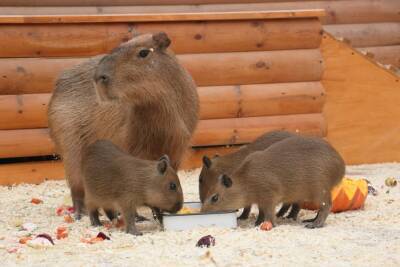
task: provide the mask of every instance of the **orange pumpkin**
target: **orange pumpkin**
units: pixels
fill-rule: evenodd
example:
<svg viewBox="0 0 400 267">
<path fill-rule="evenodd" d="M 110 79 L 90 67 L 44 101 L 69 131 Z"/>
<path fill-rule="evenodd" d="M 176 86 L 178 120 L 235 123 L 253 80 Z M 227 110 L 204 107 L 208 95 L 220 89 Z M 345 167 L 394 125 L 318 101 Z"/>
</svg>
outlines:
<svg viewBox="0 0 400 267">
<path fill-rule="evenodd" d="M 332 205 L 331 212 L 338 212 L 359 209 L 363 206 L 368 194 L 368 185 L 366 179 L 358 179 L 356 180 L 348 178 L 344 178 L 341 183 L 334 188 L 331 193 L 332 197 Z M 318 205 L 311 203 L 304 203 L 302 206 L 303 209 L 315 210 L 319 208 Z"/>
</svg>

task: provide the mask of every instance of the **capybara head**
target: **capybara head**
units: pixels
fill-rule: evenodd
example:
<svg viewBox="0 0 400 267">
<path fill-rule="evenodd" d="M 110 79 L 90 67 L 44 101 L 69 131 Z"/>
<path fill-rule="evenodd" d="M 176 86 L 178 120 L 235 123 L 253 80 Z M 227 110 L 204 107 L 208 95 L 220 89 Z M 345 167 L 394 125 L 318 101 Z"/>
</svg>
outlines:
<svg viewBox="0 0 400 267">
<path fill-rule="evenodd" d="M 133 101 L 138 98 L 142 103 L 147 98 L 156 97 L 154 88 L 163 88 L 163 83 L 167 83 L 174 80 L 174 75 L 176 75 L 177 62 L 175 57 L 172 52 L 166 50 L 170 44 L 170 40 L 164 32 L 152 34 L 144 34 L 137 36 L 116 48 L 109 54 L 104 56 L 100 61 L 95 71 L 93 79 L 95 88 L 100 101 L 123 100 Z"/>
<path fill-rule="evenodd" d="M 158 208 L 164 211 L 175 213 L 181 209 L 183 204 L 183 194 L 179 179 L 177 175 L 175 170 L 171 167 L 170 162 L 168 156 L 164 155 L 158 160 L 157 165 L 157 175 L 151 179 L 150 183 L 146 192 L 146 203 L 148 206 Z"/>
<path fill-rule="evenodd" d="M 207 193 L 203 202 L 201 210 L 202 212 L 217 211 L 224 211 L 235 210 L 241 208 L 245 206 L 245 195 L 240 191 L 242 191 L 241 187 L 239 183 L 234 181 L 231 177 L 225 174 L 221 174 L 216 180 L 215 184 Z"/>
<path fill-rule="evenodd" d="M 203 164 L 199 177 L 199 192 L 200 200 L 203 204 L 204 203 L 206 195 L 210 189 L 214 187 L 217 183 L 218 182 L 218 178 L 221 174 L 218 168 L 216 168 L 216 164 L 215 162 L 219 156 L 215 156 L 212 160 L 207 156 L 203 156 Z"/>
</svg>

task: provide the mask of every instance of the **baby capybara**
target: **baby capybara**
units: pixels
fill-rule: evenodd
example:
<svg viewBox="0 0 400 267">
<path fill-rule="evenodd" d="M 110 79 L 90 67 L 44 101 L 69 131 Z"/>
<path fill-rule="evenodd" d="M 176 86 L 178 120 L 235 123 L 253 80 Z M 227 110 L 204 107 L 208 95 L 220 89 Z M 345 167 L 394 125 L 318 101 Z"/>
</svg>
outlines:
<svg viewBox="0 0 400 267">
<path fill-rule="evenodd" d="M 238 168 L 248 155 L 256 151 L 264 150 L 273 144 L 289 137 L 297 136 L 295 134 L 290 132 L 277 130 L 263 134 L 251 143 L 242 147 L 237 151 L 227 155 L 221 156 L 217 156 L 211 159 L 206 156 L 203 157 L 203 166 L 199 178 L 199 190 L 200 200 L 204 203 L 207 192 L 214 187 L 215 187 L 218 181 L 218 177 L 222 174 L 230 175 L 236 168 Z M 298 204 L 294 204 L 288 217 L 296 219 L 299 209 Z M 247 219 L 251 210 L 251 206 L 244 208 L 242 213 L 239 219 Z M 278 214 L 280 216 L 284 215 L 290 207 L 290 204 L 284 204 Z"/>
<path fill-rule="evenodd" d="M 328 143 L 322 139 L 318 138 L 299 136 L 295 136 L 283 140 L 262 151 L 258 151 L 249 155 L 240 166 L 230 175 L 223 174 L 218 178 L 219 182 L 208 194 L 201 211 L 212 211 L 237 209 L 255 203 L 259 206 L 260 213 L 256 225 L 265 220 L 269 220 L 275 226 L 275 209 L 278 203 L 294 203 L 311 202 L 321 205 L 317 215 L 313 220 L 307 220 L 306 227 L 311 228 L 322 227 L 331 209 L 331 189 L 340 182 L 345 172 L 345 163 L 336 150 Z"/>
<path fill-rule="evenodd" d="M 70 188 L 77 219 L 79 219 L 83 208 L 84 190 L 82 180 L 81 165 L 81 154 L 84 147 L 100 139 L 109 139 L 124 151 L 136 157 L 144 159 L 155 160 L 165 154 L 169 155 L 172 166 L 176 171 L 188 146 L 198 120 L 198 96 L 194 82 L 186 70 L 180 65 L 172 52 L 167 49 L 170 43 L 168 36 L 164 33 L 140 35 L 114 49 L 110 54 L 95 57 L 62 73 L 57 81 L 55 89 L 49 105 L 48 113 L 50 133 L 58 151 L 63 159 L 67 178 Z"/>
<path fill-rule="evenodd" d="M 126 226 L 126 232 L 136 235 L 140 234 L 135 225 L 135 221 L 136 209 L 141 206 L 155 207 L 159 209 L 174 213 L 182 208 L 183 200 L 183 195 L 181 186 L 176 172 L 170 165 L 168 156 L 163 156 L 157 161 L 144 160 L 132 156 L 121 150 L 111 142 L 107 140 L 98 140 L 83 150 L 82 163 L 82 169 L 85 192 L 85 202 L 90 218 L 92 225 L 96 226 L 100 225 L 98 209 L 102 208 L 106 211 L 119 211 L 123 216 Z"/>
</svg>

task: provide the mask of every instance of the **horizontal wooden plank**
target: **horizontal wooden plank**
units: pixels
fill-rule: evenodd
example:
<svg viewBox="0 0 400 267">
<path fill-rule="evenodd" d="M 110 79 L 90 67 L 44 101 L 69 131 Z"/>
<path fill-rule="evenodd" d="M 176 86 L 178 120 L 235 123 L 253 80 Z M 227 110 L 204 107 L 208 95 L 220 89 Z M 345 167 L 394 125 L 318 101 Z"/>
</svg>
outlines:
<svg viewBox="0 0 400 267">
<path fill-rule="evenodd" d="M 0 6 L 33 6 L 37 7 L 44 6 L 109 6 L 111 3 L 113 6 L 136 5 L 180 5 L 184 4 L 187 5 L 216 4 L 248 3 L 278 2 L 284 2 L 289 0 L 112 0 L 112 2 L 109 0 L 65 0 L 61 1 L 47 0 L 3 0 L 0 2 Z M 314 0 L 307 0 L 312 1 Z"/>
<path fill-rule="evenodd" d="M 50 94 L 29 94 L 25 95 L 0 95 L 0 129 L 19 129 L 42 128 L 47 127 L 47 111 L 48 103 L 50 99 Z"/>
<path fill-rule="evenodd" d="M 200 118 L 204 120 L 209 119 L 236 118 L 245 117 L 253 117 L 279 115 L 299 114 L 308 113 L 321 113 L 325 99 L 324 89 L 320 82 L 303 82 L 299 83 L 260 84 L 253 85 L 231 86 L 209 87 L 199 87 L 200 105 Z"/>
<path fill-rule="evenodd" d="M 92 15 L 53 15 L 8 15 L 0 16 L 0 23 L 6 24 L 35 23 L 93 23 L 116 22 L 146 22 L 169 21 L 198 21 L 221 20 L 275 19 L 290 18 L 298 18 L 321 17 L 325 15 L 325 11 L 321 9 L 305 10 L 284 10 L 262 11 L 255 12 L 251 11 L 203 12 L 157 13 L 104 14 Z"/>
<path fill-rule="evenodd" d="M 295 50 L 252 52 L 218 53 L 196 54 L 187 54 L 177 56 L 183 66 L 187 68 L 198 86 L 231 85 L 246 84 L 315 81 L 320 81 L 323 69 L 322 63 L 322 58 L 319 49 L 306 49 L 304 50 Z M 85 60 L 85 58 L 24 58 L 6 59 L 2 58 L 0 62 L 0 94 L 18 94 L 41 93 L 48 93 L 52 91 L 56 79 L 61 71 Z"/>
<path fill-rule="evenodd" d="M 233 86 L 198 87 L 200 101 L 200 119 L 210 119 L 278 115 L 312 113 L 321 113 L 325 99 L 324 90 L 320 82 L 302 82 L 300 83 L 264 84 Z M 4 95 L 0 96 L 0 130 L 15 129 L 20 129 L 43 128 L 47 127 L 47 107 L 51 94 L 27 94 L 23 95 Z"/>
<path fill-rule="evenodd" d="M 400 68 L 400 45 L 394 45 L 392 46 L 387 46 L 367 47 L 359 48 L 358 50 L 365 52 L 367 52 L 373 55 L 373 59 L 378 62 L 384 64 L 389 64 L 397 68 Z"/>
<path fill-rule="evenodd" d="M 62 161 L 42 161 L 38 162 L 30 162 L 7 164 L 0 164 L 0 185 L 10 185 L 23 183 L 38 184 L 46 180 L 59 180 L 64 179 L 65 175 L 64 168 Z M 180 167 L 182 170 L 186 170 L 201 167 L 203 155 L 213 156 L 216 154 L 223 155 L 231 153 L 239 148 L 241 146 L 232 146 L 230 147 L 224 146 L 212 147 L 189 149 Z"/>
<path fill-rule="evenodd" d="M 371 22 L 389 22 L 400 21 L 400 2 L 397 0 L 352 0 L 330 1 L 289 1 L 283 2 L 258 3 L 232 4 L 194 5 L 177 5 L 155 6 L 115 6 L 93 7 L 78 7 L 74 6 L 70 7 L 4 7 L 0 8 L 0 14 L 5 15 L 28 15 L 59 14 L 79 14 L 83 15 L 92 14 L 115 14 L 138 13 L 164 13 L 181 12 L 185 13 L 196 12 L 247 11 L 253 11 L 253 13 L 270 10 L 288 10 L 311 9 L 326 9 L 326 17 L 321 18 L 324 24 L 368 23 Z"/>
<path fill-rule="evenodd" d="M 55 151 L 53 142 L 50 138 L 49 134 L 48 129 L 31 129 L 27 130 L 0 130 L 0 158 L 9 158 L 31 156 L 35 156 L 52 155 Z"/>
<path fill-rule="evenodd" d="M 296 115 L 273 116 L 229 119 L 201 120 L 194 135 L 192 142 L 194 147 L 203 146 L 222 145 L 241 144 L 250 142 L 263 133 L 273 130 L 281 129 L 320 136 L 325 136 L 325 122 L 321 114 L 300 114 Z M 49 136 L 48 129 L 26 129 L 22 130 L 0 130 L 0 158 L 8 158 L 32 156 L 52 155 L 55 151 L 54 146 Z"/>
<path fill-rule="evenodd" d="M 168 34 L 172 42 L 171 48 L 176 54 L 193 53 L 235 52 L 318 48 L 321 40 L 321 25 L 318 19 L 308 18 L 310 19 L 289 20 L 285 19 L 274 20 L 240 21 L 214 21 L 192 22 L 146 23 L 120 23 L 78 24 L 62 24 L 58 25 L 50 24 L 13 24 L 0 26 L 0 39 L 3 45 L 0 51 L 0 57 L 29 57 L 70 56 L 88 56 L 106 53 L 110 51 L 121 43 L 140 33 L 164 31 Z M 281 33 L 284 32 L 284 39 Z"/>
<path fill-rule="evenodd" d="M 398 45 L 400 44 L 400 22 L 393 22 L 391 23 L 388 22 L 384 23 L 353 24 L 329 25 L 325 25 L 324 28 L 328 33 L 332 34 L 336 37 L 342 37 L 350 41 L 351 45 L 355 47 L 381 46 Z"/>
<path fill-rule="evenodd" d="M 250 142 L 263 133 L 278 129 L 324 137 L 326 133 L 326 126 L 322 114 L 298 114 L 296 115 L 274 116 L 244 118 L 224 119 L 206 120 L 200 121 L 195 134 L 193 137 L 192 143 L 196 146 L 225 145 L 230 144 L 241 144 Z"/>
</svg>

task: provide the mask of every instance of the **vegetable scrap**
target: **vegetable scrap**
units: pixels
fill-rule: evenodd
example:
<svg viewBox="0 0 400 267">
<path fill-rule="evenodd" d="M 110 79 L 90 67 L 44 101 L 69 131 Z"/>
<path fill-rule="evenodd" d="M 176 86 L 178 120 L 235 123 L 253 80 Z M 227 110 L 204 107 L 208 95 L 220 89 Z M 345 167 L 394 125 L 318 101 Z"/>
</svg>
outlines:
<svg viewBox="0 0 400 267">
<path fill-rule="evenodd" d="M 110 237 L 109 237 L 102 232 L 100 232 L 94 237 L 81 238 L 81 242 L 83 243 L 92 244 L 106 240 L 110 240 Z"/>
<path fill-rule="evenodd" d="M 64 222 L 69 223 L 73 223 L 74 221 L 74 220 L 70 214 L 66 214 L 68 215 L 64 215 Z"/>
<path fill-rule="evenodd" d="M 34 223 L 26 223 L 22 224 L 22 230 L 24 230 L 30 232 L 34 231 L 37 227 Z"/>
<path fill-rule="evenodd" d="M 206 247 L 215 246 L 215 238 L 213 236 L 209 235 L 205 236 L 202 236 L 204 237 L 200 238 L 196 245 L 198 247 Z"/>
<path fill-rule="evenodd" d="M 21 238 L 20 237 L 19 243 L 21 244 L 25 244 L 30 240 L 32 240 L 32 237 L 28 236 L 26 236 Z"/>
<path fill-rule="evenodd" d="M 58 228 L 57 226 L 56 233 L 56 237 L 58 240 L 63 239 L 68 237 L 68 231 L 67 227 L 63 226 L 59 226 Z"/>
<path fill-rule="evenodd" d="M 40 199 L 36 198 L 32 198 L 31 201 L 31 203 L 36 204 L 40 204 L 44 202 Z"/>
<path fill-rule="evenodd" d="M 66 205 L 63 205 L 59 207 L 56 210 L 56 215 L 59 216 L 65 215 L 69 215 L 74 213 L 74 208 L 70 206 Z"/>
<path fill-rule="evenodd" d="M 270 231 L 273 227 L 272 223 L 269 221 L 265 221 L 260 225 L 260 229 L 264 231 Z"/>
<path fill-rule="evenodd" d="M 37 249 L 50 247 L 54 245 L 54 242 L 50 235 L 44 233 L 36 236 L 34 239 L 30 240 L 27 241 L 26 244 L 31 247 Z"/>
</svg>

